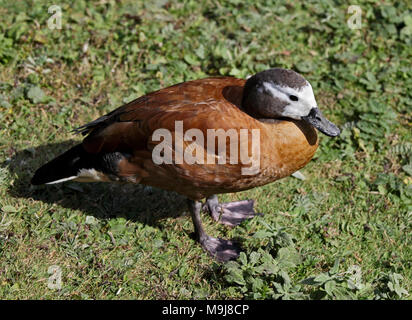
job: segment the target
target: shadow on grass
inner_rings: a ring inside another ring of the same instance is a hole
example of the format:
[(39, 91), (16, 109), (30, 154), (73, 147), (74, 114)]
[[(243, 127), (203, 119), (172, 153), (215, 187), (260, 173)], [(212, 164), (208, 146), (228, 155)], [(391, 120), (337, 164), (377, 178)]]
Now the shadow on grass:
[(55, 203), (65, 208), (83, 211), (85, 215), (90, 215), (100, 218), (124, 217), (131, 220), (158, 227), (157, 221), (170, 217), (177, 217), (187, 214), (186, 198), (177, 194), (141, 185), (106, 183), (84, 183), (68, 182), (54, 185), (32, 186), (30, 180), (36, 169), (76, 144), (77, 141), (70, 140), (64, 142), (45, 145), (34, 148), (29, 148), (16, 152), (11, 158), (1, 165), (8, 168), (14, 178), (14, 182), (9, 188), (8, 192), (12, 197), (23, 198), (30, 198), (48, 203)]

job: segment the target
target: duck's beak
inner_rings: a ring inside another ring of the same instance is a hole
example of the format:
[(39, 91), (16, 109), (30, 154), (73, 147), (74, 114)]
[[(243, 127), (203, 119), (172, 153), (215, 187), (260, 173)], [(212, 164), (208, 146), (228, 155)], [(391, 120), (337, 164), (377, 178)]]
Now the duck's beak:
[(334, 124), (325, 118), (321, 112), (317, 107), (311, 109), (310, 113), (306, 116), (301, 118), (305, 121), (312, 125), (316, 128), (321, 132), (328, 136), (334, 137), (339, 135), (340, 133), (340, 129)]

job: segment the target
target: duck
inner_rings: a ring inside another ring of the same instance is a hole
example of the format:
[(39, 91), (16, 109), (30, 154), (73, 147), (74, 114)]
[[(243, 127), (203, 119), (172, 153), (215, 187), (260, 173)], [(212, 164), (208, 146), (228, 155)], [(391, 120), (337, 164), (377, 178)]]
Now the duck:
[(341, 130), (326, 118), (318, 107), (311, 84), (300, 74), (290, 69), (273, 68), (256, 73), (247, 79), (223, 76), (187, 81), (146, 94), (72, 131), (85, 137), (83, 141), (39, 168), (30, 181), (34, 185), (62, 183), (69, 180), (81, 182), (111, 182), (140, 184), (176, 192), (186, 197), (194, 228), (195, 240), (216, 260), (223, 262), (236, 259), (242, 250), (236, 241), (212, 237), (205, 232), (201, 219), (201, 212), (208, 212), (214, 221), (233, 227), (260, 214), (254, 211), (254, 200), (244, 200), (220, 204), (217, 195), (237, 192), (265, 185), (290, 175), (302, 168), (312, 159), (319, 144), (318, 131), (330, 137), (337, 137)]

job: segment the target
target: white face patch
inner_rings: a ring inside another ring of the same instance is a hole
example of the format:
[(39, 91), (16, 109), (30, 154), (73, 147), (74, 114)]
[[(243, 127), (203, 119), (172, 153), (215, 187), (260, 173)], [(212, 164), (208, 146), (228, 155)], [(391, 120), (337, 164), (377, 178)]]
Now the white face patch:
[[(317, 107), (317, 104), (313, 92), (311, 85), (307, 81), (307, 85), (298, 89), (293, 88), (285, 86), (280, 86), (270, 82), (263, 82), (263, 86), (266, 91), (275, 98), (288, 103), (288, 105), (283, 109), (282, 116), (294, 119), (299, 120), (303, 117), (308, 115), (311, 109)], [(290, 98), (291, 94), (295, 96), (299, 99), (296, 101), (292, 101)]]

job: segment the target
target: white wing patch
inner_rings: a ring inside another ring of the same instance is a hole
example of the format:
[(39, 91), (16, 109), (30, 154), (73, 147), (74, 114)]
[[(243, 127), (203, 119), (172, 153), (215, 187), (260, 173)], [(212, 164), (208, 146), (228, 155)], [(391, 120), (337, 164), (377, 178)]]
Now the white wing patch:
[(46, 183), (47, 184), (55, 184), (67, 181), (72, 180), (77, 178), (77, 176), (70, 176), (72, 177), (68, 177), (54, 181)]
[(79, 171), (75, 181), (82, 182), (106, 182), (110, 181), (106, 175), (92, 168), (90, 169), (82, 169)]
[(96, 170), (92, 168), (93, 169), (82, 169), (78, 172), (77, 176), (72, 176), (64, 178), (54, 181), (46, 183), (47, 184), (54, 184), (61, 183), (67, 181), (73, 180), (79, 182), (107, 182), (111, 181), (105, 174)]

